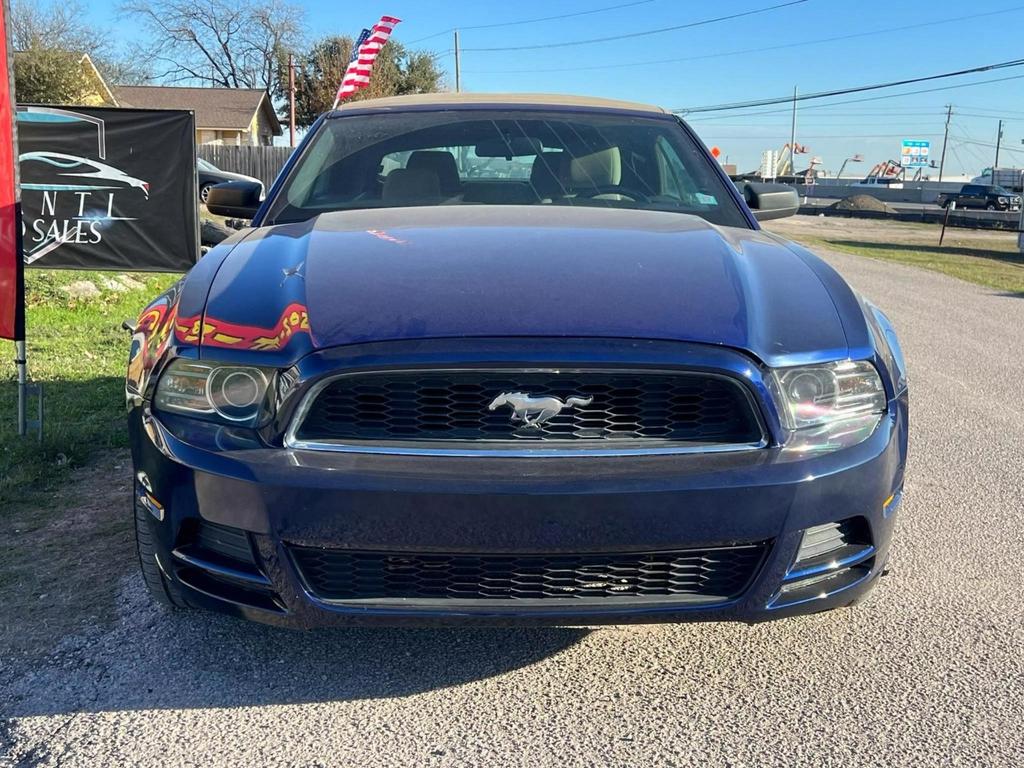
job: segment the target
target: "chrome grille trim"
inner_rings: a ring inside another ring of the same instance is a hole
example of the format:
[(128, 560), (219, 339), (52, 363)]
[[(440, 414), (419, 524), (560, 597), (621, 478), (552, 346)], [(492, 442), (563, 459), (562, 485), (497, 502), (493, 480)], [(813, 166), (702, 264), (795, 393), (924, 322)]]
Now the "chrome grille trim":
[[(736, 377), (722, 373), (680, 368), (584, 367), (575, 365), (571, 367), (464, 367), (381, 369), (350, 371), (326, 376), (311, 387), (303, 397), (291, 419), (283, 439), (284, 448), (299, 450), (382, 455), (521, 458), (544, 457), (600, 457), (724, 453), (758, 450), (769, 446), (768, 433), (761, 410), (748, 388)], [(632, 446), (621, 444), (614, 446), (576, 447), (570, 444), (554, 445), (550, 442), (526, 444), (513, 441), (495, 441), (491, 447), (456, 447), (459, 441), (451, 440), (451, 447), (432, 443), (428, 445), (412, 445), (399, 441), (362, 444), (337, 440), (308, 440), (297, 437), (299, 430), (318, 396), (332, 383), (343, 378), (386, 373), (444, 374), (467, 372), (500, 374), (532, 373), (547, 374), (600, 373), (615, 374), (701, 375), (727, 381), (742, 392), (760, 432), (760, 440), (743, 443), (684, 443), (667, 441), (660, 445), (654, 440), (623, 440), (622, 443), (634, 442)]]

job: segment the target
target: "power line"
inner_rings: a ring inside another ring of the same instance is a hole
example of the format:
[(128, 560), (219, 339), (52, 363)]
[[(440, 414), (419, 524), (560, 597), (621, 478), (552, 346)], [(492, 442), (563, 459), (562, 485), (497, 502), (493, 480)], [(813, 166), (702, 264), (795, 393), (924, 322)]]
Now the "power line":
[(977, 112), (989, 112), (997, 114), (1009, 114), (1024, 115), (1024, 111), (1018, 110), (1010, 110), (1001, 108), (997, 110), (990, 107), (981, 107), (965, 105), (965, 109)]
[[(1020, 66), (1024, 65), (1024, 59), (1016, 59), (1003, 62), (933, 75), (887, 82), (812, 93), (799, 96), (796, 101), (803, 101), (882, 89), (917, 83), (930, 81)], [(722, 111), (780, 104), (793, 102), (793, 97), (787, 96), (741, 102), (736, 102), (690, 108), (681, 108), (672, 111), (678, 113), (687, 114)]]
[[(959, 139), (960, 142), (966, 144), (990, 148), (995, 148), (995, 143), (964, 139)], [(1013, 153), (1024, 154), (1024, 149), (1017, 149), (1003, 145), (1001, 148), (1001, 152), (1011, 152)]]
[(465, 52), (493, 52), (533, 50), (556, 47), (566, 47), (608, 42), (617, 42), (627, 39), (697, 27), (769, 12), (805, 3), (809, 0), (791, 0), (782, 3), (723, 16), (672, 26), (632, 33), (621, 34), (605, 37), (571, 41), (567, 41), (521, 46), (488, 47), (480, 48), (464, 48)]
[[(768, 129), (789, 127), (790, 123), (774, 122), (769, 123), (757, 122), (756, 124), (744, 123), (734, 123), (726, 124), (718, 123), (706, 126), (707, 130), (711, 130), (739, 128), (747, 128)], [(806, 129), (810, 126), (817, 128), (823, 128), (840, 127), (844, 128), (865, 127), (878, 127), (878, 121), (862, 122), (852, 122), (842, 121), (838, 123), (821, 123), (810, 120), (801, 120), (801, 126)], [(886, 122), (885, 127), (893, 129), (898, 128), (906, 130), (927, 130), (934, 127), (935, 123), (904, 123), (898, 122)], [(696, 129), (700, 125), (694, 125)]]
[(962, 160), (959, 154), (955, 145), (951, 145), (950, 149), (959, 164), (962, 172), (966, 168), (966, 164)]
[[(835, 106), (896, 98), (927, 93), (933, 93), (988, 84), (1023, 79), (1024, 75), (1015, 75), (1006, 77), (983, 80), (973, 82), (927, 89), (921, 89), (893, 94), (840, 101), (829, 104), (810, 105), (803, 107), (804, 111), (811, 109), (825, 109)], [(700, 117), (696, 119), (706, 122), (715, 120), (771, 114), (788, 114), (790, 109), (780, 109), (707, 117)], [(792, 97), (787, 97), (785, 101), (792, 102)]]
[[(600, 13), (655, 2), (655, 0), (634, 0), (634, 1), (610, 6), (571, 13), (514, 21), (458, 27), (461, 31), (487, 29), (530, 24), (564, 19)], [(454, 32), (457, 28), (453, 27), (406, 43), (410, 45)]]
[[(875, 134), (825, 134), (817, 135), (801, 133), (799, 137), (801, 141), (806, 139), (819, 140), (842, 139), (896, 138), (906, 138), (906, 132), (899, 133)], [(715, 133), (697, 131), (700, 134), (713, 135), (716, 139), (734, 141), (750, 140), (763, 142), (768, 141), (789, 141), (789, 135), (767, 136), (733, 136)], [(918, 136), (940, 136), (942, 131), (918, 131)]]
[(958, 115), (986, 119), (994, 120), (1001, 119), (1005, 122), (1024, 122), (1024, 117), (1008, 118), (1000, 118), (1000, 114), (980, 114), (972, 112), (967, 112), (959, 111)]
[[(902, 32), (944, 24), (977, 19), (1000, 14), (1024, 10), (1024, 4), (997, 11), (943, 19), (898, 27), (891, 27), (870, 31), (784, 44), (714, 53), (679, 58), (639, 61), (628, 60), (614, 63), (615, 69), (638, 66), (644, 66), (685, 62), (787, 49), (797, 47), (821, 44), (896, 32)], [(606, 64), (559, 68), (545, 67), (544, 72), (568, 72), (606, 70), (610, 64)], [(535, 69), (487, 70), (474, 70), (474, 74), (536, 74)]]
[[(824, 104), (815, 104), (803, 106), (803, 111), (828, 109), (849, 104), (888, 99), (940, 90), (947, 90), (951, 88), (965, 87), (974, 83), (946, 88), (910, 91), (889, 95), (847, 100)], [(775, 109), (758, 111), (707, 116), (697, 115), (690, 119), (691, 123), (698, 121), (707, 122), (740, 117), (746, 117), (766, 115), (789, 114), (791, 109)], [(872, 110), (868, 109), (860, 114), (872, 114)], [(924, 114), (934, 114), (940, 110), (937, 109)], [(993, 81), (978, 81), (979, 84)], [(827, 113), (831, 114), (841, 114), (839, 113)]]

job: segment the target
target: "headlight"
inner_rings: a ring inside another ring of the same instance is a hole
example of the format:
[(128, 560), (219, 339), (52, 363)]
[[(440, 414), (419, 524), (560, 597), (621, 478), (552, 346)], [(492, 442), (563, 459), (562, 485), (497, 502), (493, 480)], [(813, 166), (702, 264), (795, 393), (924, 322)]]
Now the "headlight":
[(271, 412), (265, 396), (275, 371), (256, 367), (220, 364), (179, 359), (172, 362), (161, 375), (154, 400), (154, 407), (159, 410), (245, 426), (259, 426)]
[[(820, 365), (774, 369), (768, 379), (783, 424), (787, 429), (795, 431), (794, 439), (804, 447), (842, 447), (859, 435), (861, 440), (867, 437), (886, 408), (887, 400), (881, 379), (873, 364), (868, 361), (841, 361)], [(834, 445), (833, 437), (841, 437), (841, 445)], [(809, 440), (815, 445), (803, 445)]]
[(999, 197), (997, 201), (1004, 204), (1009, 202), (1008, 198), (1004, 197)]

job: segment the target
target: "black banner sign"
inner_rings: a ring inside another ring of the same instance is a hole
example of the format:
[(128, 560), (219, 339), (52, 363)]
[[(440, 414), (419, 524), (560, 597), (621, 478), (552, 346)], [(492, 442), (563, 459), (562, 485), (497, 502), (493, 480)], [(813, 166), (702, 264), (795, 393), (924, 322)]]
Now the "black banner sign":
[(198, 260), (198, 239), (194, 117), (187, 111), (73, 107), (19, 106), (17, 113), (18, 142), (25, 264), (30, 267), (152, 271), (185, 271)]

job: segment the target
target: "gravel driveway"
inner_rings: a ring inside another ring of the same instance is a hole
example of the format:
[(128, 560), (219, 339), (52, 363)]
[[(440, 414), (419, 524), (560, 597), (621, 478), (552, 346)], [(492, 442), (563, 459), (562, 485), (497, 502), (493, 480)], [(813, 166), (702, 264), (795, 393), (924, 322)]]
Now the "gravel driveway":
[(859, 608), (751, 627), (727, 624), (530, 630), (367, 630), (303, 633), (275, 630), (222, 617), (169, 615), (152, 606), (134, 574), (122, 584), (116, 625), (66, 640), (58, 652), (36, 668), (11, 670), (0, 703), (0, 765), (235, 765), (439, 765), (701, 765), (720, 766), (819, 765), (1014, 766), (1024, 759), (1024, 301), (933, 273), (852, 256), (827, 254), (848, 279), (887, 311), (902, 334), (912, 379), (911, 465), (889, 575)]

